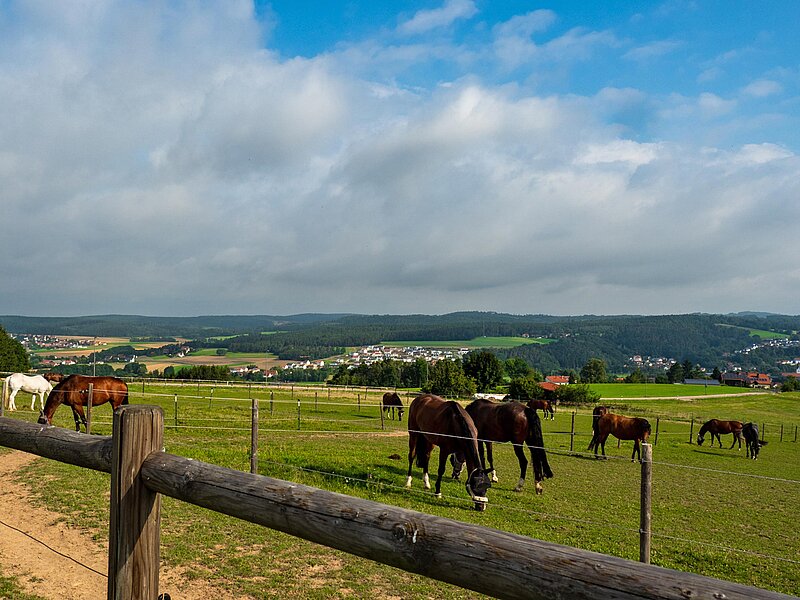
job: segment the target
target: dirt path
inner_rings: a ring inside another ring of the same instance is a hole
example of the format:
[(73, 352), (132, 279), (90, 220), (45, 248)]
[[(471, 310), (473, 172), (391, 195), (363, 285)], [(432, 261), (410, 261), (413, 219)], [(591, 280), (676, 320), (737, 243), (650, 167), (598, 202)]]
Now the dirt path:
[[(19, 586), (29, 593), (53, 600), (83, 600), (87, 598), (105, 598), (107, 591), (107, 548), (91, 538), (89, 534), (68, 527), (62, 522), (60, 514), (33, 505), (29, 489), (15, 481), (14, 472), (37, 458), (33, 455), (18, 451), (13, 451), (0, 456), (0, 563), (4, 576), (17, 576)], [(160, 590), (169, 592), (173, 598), (184, 600), (204, 600), (210, 598), (217, 600), (241, 600), (247, 597), (237, 596), (200, 582), (185, 580), (176, 569), (162, 569), (160, 575)], [(57, 553), (68, 554), (85, 567)]]

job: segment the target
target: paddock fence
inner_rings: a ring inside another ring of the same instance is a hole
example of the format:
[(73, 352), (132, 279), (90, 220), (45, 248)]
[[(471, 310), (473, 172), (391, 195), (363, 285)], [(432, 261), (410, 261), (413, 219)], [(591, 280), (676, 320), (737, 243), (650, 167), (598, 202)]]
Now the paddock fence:
[(128, 405), (114, 411), (112, 436), (89, 435), (0, 417), (0, 444), (62, 462), (111, 474), (108, 570), (108, 599), (155, 599), (158, 595), (161, 494), (372, 560), (498, 598), (643, 598), (776, 599), (790, 596), (698, 575), (675, 571), (447, 519), (277, 479), (237, 471), (163, 452), (164, 414), (158, 406)]

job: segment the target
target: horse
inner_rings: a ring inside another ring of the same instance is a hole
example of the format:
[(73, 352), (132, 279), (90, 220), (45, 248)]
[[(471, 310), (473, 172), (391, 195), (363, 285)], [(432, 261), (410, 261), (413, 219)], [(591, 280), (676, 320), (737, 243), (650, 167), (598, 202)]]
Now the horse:
[(387, 417), (388, 417), (390, 409), (393, 420), (395, 415), (395, 410), (397, 410), (398, 416), (398, 421), (402, 421), (402, 418), (404, 410), (402, 400), (397, 392), (387, 392), (383, 394), (381, 406)]
[[(535, 488), (537, 496), (543, 493), (542, 480), (553, 477), (545, 452), (540, 420), (534, 408), (517, 402), (495, 403), (485, 399), (477, 399), (467, 406), (466, 410), (477, 427), (479, 451), (482, 466), (487, 473), (491, 473), (493, 483), (497, 481), (493, 463), (492, 442), (512, 442), (520, 467), (520, 478), (514, 492), (521, 492), (525, 482), (528, 464), (523, 447), (523, 443), (527, 445), (530, 453), (535, 475)], [(453, 461), (453, 477), (457, 478), (463, 465)], [(489, 468), (487, 468), (484, 452), (484, 444), (488, 456)]]
[(68, 376), (61, 373), (53, 372), (49, 372), (42, 375), (46, 380), (52, 383), (58, 383)]
[(746, 443), (747, 458), (751, 458), (754, 460), (758, 458), (760, 447), (766, 444), (768, 442), (759, 440), (759, 431), (757, 425), (751, 422), (747, 422), (742, 429), (742, 434)]
[(597, 419), (597, 431), (589, 445), (588, 450), (594, 449), (595, 457), (598, 453), (598, 447), (602, 448), (602, 454), (605, 458), (605, 442), (611, 433), (620, 440), (634, 440), (634, 446), (631, 458), (632, 463), (637, 455), (641, 461), (640, 442), (646, 442), (651, 432), (651, 425), (646, 419), (638, 417), (632, 418), (607, 412)]
[(45, 404), (45, 396), (51, 392), (53, 386), (44, 378), (40, 375), (29, 376), (22, 373), (15, 373), (8, 376), (4, 381), (2, 391), (2, 400), (4, 404), (11, 411), (16, 411), (15, 397), (19, 391), (32, 393), (31, 410), (34, 410), (35, 404), (38, 397), (42, 409)]
[(551, 402), (547, 400), (543, 399), (533, 399), (528, 401), (527, 405), (533, 409), (538, 409), (542, 410), (544, 419), (548, 419), (548, 415), (551, 420), (554, 420), (554, 414), (555, 410)]
[(415, 398), (409, 407), (408, 426), (409, 437), (408, 470), (406, 488), (410, 488), (412, 481), (412, 465), (416, 456), (417, 466), (423, 468), (423, 480), (425, 489), (431, 489), (428, 474), (429, 461), (434, 445), (440, 448), (438, 473), (435, 489), (435, 497), (441, 497), (441, 483), (446, 467), (448, 455), (456, 454), (460, 461), (467, 463), (468, 475), (465, 488), (473, 501), (476, 510), (484, 510), (488, 501), (485, 494), (492, 483), (482, 468), (478, 450), (477, 429), (472, 419), (465, 409), (457, 401), (447, 401), (433, 394), (424, 394)]
[(729, 449), (732, 449), (738, 440), (740, 451), (742, 442), (742, 432), (743, 426), (741, 422), (737, 421), (724, 421), (712, 419), (703, 424), (697, 436), (697, 444), (702, 445), (704, 441), (704, 437), (707, 432), (711, 432), (711, 447), (713, 447), (715, 436), (721, 449), (723, 447), (720, 436), (720, 434), (733, 434), (733, 442)]
[(64, 379), (54, 387), (38, 419), (39, 424), (51, 425), (53, 416), (57, 408), (63, 404), (71, 407), (75, 421), (76, 431), (80, 431), (80, 424), (83, 423), (85, 429), (87, 423), (83, 407), (88, 404), (89, 384), (92, 384), (92, 407), (108, 403), (115, 409), (124, 404), (128, 404), (128, 389), (125, 382), (115, 377), (105, 376), (86, 376), (74, 374)]
[[(593, 437), (592, 443), (597, 436), (599, 432), (598, 427), (598, 421), (600, 417), (608, 413), (608, 408), (605, 406), (599, 405), (594, 407), (592, 421)], [(590, 449), (592, 444), (590, 441)]]

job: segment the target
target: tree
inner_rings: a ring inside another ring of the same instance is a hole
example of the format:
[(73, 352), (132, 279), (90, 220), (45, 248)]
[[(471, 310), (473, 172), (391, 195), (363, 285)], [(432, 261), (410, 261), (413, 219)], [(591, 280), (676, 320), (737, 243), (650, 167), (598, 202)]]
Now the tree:
[(636, 369), (625, 378), (625, 383), (646, 383), (646, 377), (640, 369)]
[(464, 374), (474, 380), (478, 391), (485, 392), (493, 388), (502, 381), (503, 371), (503, 365), (494, 353), (486, 351), (474, 351), (469, 353), (464, 357), (462, 365)]
[(123, 368), (124, 375), (131, 376), (144, 376), (147, 372), (147, 368), (145, 364), (138, 362), (132, 362), (126, 364)]
[(423, 391), (436, 394), (441, 396), (458, 397), (468, 397), (475, 393), (475, 385), (474, 381), (465, 375), (460, 361), (440, 360), (429, 367), (429, 379), (423, 387)]
[(685, 376), (684, 366), (677, 362), (670, 366), (667, 372), (667, 376), (669, 383), (683, 383)]
[(716, 380), (721, 382), (722, 380), (722, 374), (718, 367), (715, 366), (712, 373), (712, 378)]
[(519, 378), (523, 378), (531, 375), (534, 370), (525, 360), (519, 357), (511, 357), (503, 363), (505, 374), (512, 380)]
[(25, 372), (29, 370), (30, 364), (27, 353), (22, 344), (7, 334), (4, 328), (0, 327), (0, 371), (15, 372)]
[(534, 378), (529, 376), (513, 379), (509, 386), (509, 396), (514, 399), (521, 400), (527, 400), (543, 397), (543, 389), (539, 386), (538, 381)]
[(599, 358), (590, 358), (582, 368), (580, 372), (581, 381), (585, 383), (603, 383), (607, 382), (606, 365), (605, 361)]
[(781, 392), (785, 392), (800, 391), (800, 380), (796, 377), (791, 376), (786, 378), (784, 382), (781, 385)]

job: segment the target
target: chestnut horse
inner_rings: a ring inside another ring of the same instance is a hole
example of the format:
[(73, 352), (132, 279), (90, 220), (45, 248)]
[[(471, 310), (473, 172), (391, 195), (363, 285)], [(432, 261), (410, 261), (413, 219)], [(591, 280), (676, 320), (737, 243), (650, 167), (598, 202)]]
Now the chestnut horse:
[[(524, 486), (528, 464), (522, 444), (528, 445), (534, 470), (536, 495), (543, 493), (542, 480), (553, 477), (545, 451), (540, 419), (533, 408), (515, 401), (500, 403), (495, 403), (485, 399), (477, 399), (467, 406), (466, 411), (472, 418), (478, 431), (478, 441), (481, 464), (485, 471), (491, 474), (493, 482), (497, 481), (493, 464), (492, 442), (512, 442), (520, 467), (520, 478), (514, 491), (520, 492)], [(457, 477), (462, 467), (455, 460), (453, 476)], [(488, 470), (484, 454), (484, 444), (488, 458)]]
[(109, 402), (115, 410), (122, 404), (128, 404), (128, 388), (124, 381), (115, 377), (103, 376), (86, 376), (73, 374), (58, 383), (51, 392), (37, 423), (51, 425), (53, 416), (57, 408), (63, 404), (71, 407), (75, 421), (76, 431), (80, 431), (81, 422), (86, 427), (86, 419), (83, 408), (88, 402), (89, 384), (92, 384), (92, 407)]
[(596, 437), (598, 433), (598, 427), (597, 423), (600, 417), (604, 415), (608, 412), (608, 407), (600, 405), (593, 408), (593, 414), (592, 426), (593, 432), (593, 437)]
[(466, 461), (469, 475), (466, 484), (467, 492), (474, 501), (476, 510), (484, 510), (487, 502), (486, 491), (492, 484), (481, 466), (478, 450), (477, 430), (471, 417), (458, 402), (445, 400), (433, 394), (424, 394), (415, 398), (410, 405), (408, 418), (409, 448), (408, 458), (409, 464), (406, 487), (410, 489), (412, 481), (412, 464), (416, 456), (417, 466), (423, 468), (423, 480), (425, 489), (430, 489), (428, 469), (431, 454), (434, 446), (440, 447), (438, 475), (435, 487), (435, 495), (441, 498), (441, 481), (446, 468), (448, 455), (456, 454), (460, 461)]
[(637, 455), (641, 461), (640, 442), (646, 442), (651, 432), (651, 426), (646, 419), (637, 417), (632, 418), (607, 412), (596, 420), (597, 429), (588, 448), (590, 450), (594, 449), (596, 457), (600, 447), (605, 458), (604, 444), (611, 433), (620, 440), (634, 440), (634, 448), (630, 459), (634, 461)]
[(395, 414), (395, 410), (397, 410), (398, 416), (398, 421), (402, 421), (402, 418), (404, 410), (402, 400), (397, 392), (387, 392), (383, 394), (382, 401), (382, 410), (385, 411), (387, 418), (391, 409), (392, 419), (394, 419)]
[(552, 404), (550, 401), (543, 399), (532, 399), (527, 402), (527, 405), (535, 410), (536, 409), (542, 410), (543, 414), (543, 418), (548, 418), (548, 414), (551, 420), (554, 420), (554, 409)]
[(721, 449), (723, 447), (720, 436), (720, 434), (733, 434), (733, 442), (729, 449), (732, 449), (738, 440), (740, 451), (743, 437), (742, 432), (743, 426), (741, 422), (737, 421), (724, 421), (712, 419), (703, 424), (697, 436), (697, 444), (702, 445), (704, 441), (704, 437), (707, 432), (711, 432), (711, 447), (713, 447), (715, 436)]
[(746, 447), (747, 457), (754, 460), (758, 458), (760, 447), (766, 444), (768, 442), (759, 440), (759, 431), (757, 425), (751, 422), (749, 422), (743, 425), (742, 434), (746, 443)]

